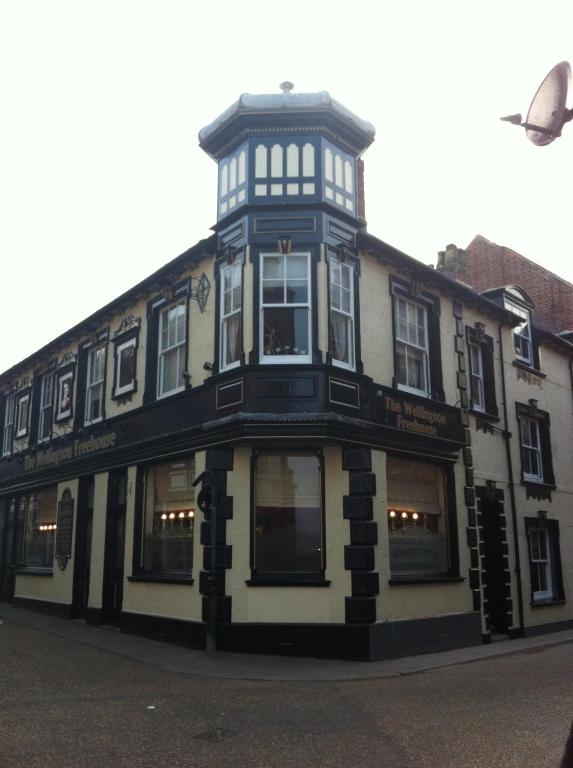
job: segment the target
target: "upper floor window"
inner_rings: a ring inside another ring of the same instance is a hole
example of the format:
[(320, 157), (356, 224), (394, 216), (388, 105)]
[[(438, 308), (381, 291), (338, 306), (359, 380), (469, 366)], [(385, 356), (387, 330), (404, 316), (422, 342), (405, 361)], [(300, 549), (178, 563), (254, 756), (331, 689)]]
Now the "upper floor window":
[(16, 405), (16, 420), (15, 437), (19, 438), (28, 434), (30, 409), (30, 392), (29, 390), (24, 393), (17, 396)]
[(10, 454), (12, 450), (15, 410), (15, 393), (11, 393), (6, 396), (5, 402), (4, 419), (4, 423), (2, 441), (2, 455), (5, 456)]
[(541, 483), (552, 486), (555, 482), (553, 471), (549, 423), (549, 413), (537, 409), (536, 402), (532, 400), (529, 405), (517, 404), (517, 411), (521, 449), (522, 469), (522, 478), (525, 483)]
[(103, 419), (104, 411), (105, 379), (106, 345), (91, 348), (88, 352), (87, 364), (85, 411), (84, 420), (85, 424), (89, 424), (97, 422)]
[(395, 341), (396, 363), (396, 382), (400, 388), (418, 394), (427, 396), (430, 390), (429, 381), (429, 356), (427, 311), (424, 306), (400, 296), (395, 296), (396, 337)]
[(220, 273), (221, 289), (221, 321), (220, 344), (220, 369), (224, 370), (240, 364), (242, 349), (241, 337), (242, 329), (242, 263), (236, 262), (222, 268)]
[(134, 333), (129, 335), (123, 334), (114, 340), (115, 350), (115, 360), (114, 381), (112, 395), (113, 398), (117, 398), (135, 391), (136, 387), (136, 357), (138, 342), (138, 328)]
[(270, 363), (311, 362), (311, 342), (310, 253), (294, 253), (292, 254), (261, 254), (261, 274), (260, 297), (261, 316), (260, 329), (260, 361)]
[(40, 407), (38, 437), (38, 443), (50, 439), (52, 432), (54, 394), (54, 373), (47, 373), (42, 377), (42, 381), (40, 399)]
[(161, 397), (173, 394), (184, 389), (185, 384), (183, 375), (186, 368), (186, 336), (187, 302), (184, 300), (161, 311), (159, 318), (158, 376), (157, 396)]
[(531, 332), (531, 315), (529, 310), (507, 299), (505, 301), (505, 308), (521, 318), (521, 322), (513, 330), (513, 337), (514, 351), (517, 359), (529, 365), (533, 365), (532, 335)]
[(485, 412), (485, 397), (482, 350), (480, 346), (473, 343), (469, 345), (470, 359), (470, 393), (474, 410)]
[(219, 218), (230, 212), (242, 203), (246, 201), (247, 189), (247, 147), (244, 145), (220, 162), (219, 167)]
[(68, 369), (58, 373), (57, 394), (57, 400), (55, 420), (58, 421), (66, 419), (72, 415), (73, 393), (74, 373), (73, 369)]
[(271, 198), (315, 195), (316, 191), (315, 146), (310, 142), (296, 142), (291, 140), (287, 142), (263, 143), (257, 144), (255, 151), (255, 174), (254, 193), (255, 197), (271, 197)]
[(469, 373), (470, 405), (472, 410), (492, 416), (497, 416), (498, 411), (497, 406), (495, 390), (494, 361), (493, 356), (494, 347), (492, 338), (484, 333), (485, 327), (482, 323), (478, 322), (473, 326), (466, 326), (466, 337), (468, 345)]
[(351, 213), (355, 213), (355, 183), (354, 158), (332, 145), (326, 145), (324, 149), (324, 191), (325, 199), (335, 203)]
[(330, 348), (333, 364), (351, 369), (355, 368), (354, 331), (354, 271), (351, 265), (333, 259), (329, 261), (330, 293)]
[(523, 473), (524, 479), (542, 482), (544, 477), (542, 463), (540, 433), (538, 421), (534, 419), (522, 417), (521, 422), (521, 439), (523, 463)]

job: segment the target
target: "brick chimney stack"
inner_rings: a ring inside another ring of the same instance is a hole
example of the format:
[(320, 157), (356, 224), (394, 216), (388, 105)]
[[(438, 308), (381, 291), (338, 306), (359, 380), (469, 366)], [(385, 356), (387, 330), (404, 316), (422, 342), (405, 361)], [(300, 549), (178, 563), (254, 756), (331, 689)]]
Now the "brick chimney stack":
[(469, 272), (468, 257), (466, 251), (457, 247), (455, 244), (447, 244), (445, 251), (438, 251), (437, 270), (448, 274), (457, 279), (466, 283), (470, 283), (469, 276)]

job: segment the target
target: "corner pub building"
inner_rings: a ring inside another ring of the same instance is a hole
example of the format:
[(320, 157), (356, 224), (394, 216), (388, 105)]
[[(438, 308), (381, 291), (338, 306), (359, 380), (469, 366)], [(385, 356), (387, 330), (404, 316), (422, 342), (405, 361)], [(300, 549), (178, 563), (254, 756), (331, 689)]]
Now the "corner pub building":
[[(534, 360), (514, 360), (515, 341), (527, 341), (520, 311), (526, 296), (506, 304), (503, 292), (487, 298), (441, 271), (425, 266), (366, 232), (361, 156), (374, 139), (374, 129), (324, 92), (298, 95), (287, 82), (279, 95), (244, 95), (199, 134), (200, 145), (218, 164), (217, 222), (211, 234), (105, 307), (0, 376), (0, 598), (19, 606), (117, 626), (126, 631), (204, 648), (210, 583), (216, 584), (216, 641), (219, 649), (375, 660), (478, 643), (496, 633), (515, 635), (573, 624), (566, 596), (573, 588), (573, 566), (564, 553), (573, 551), (567, 483), (571, 494), (571, 344), (548, 330), (540, 341), (553, 370), (536, 373)], [(210, 580), (210, 521), (199, 509), (194, 481), (210, 469), (218, 495), (214, 580)], [(549, 467), (549, 441), (563, 440)], [(543, 382), (531, 395), (527, 376)]]

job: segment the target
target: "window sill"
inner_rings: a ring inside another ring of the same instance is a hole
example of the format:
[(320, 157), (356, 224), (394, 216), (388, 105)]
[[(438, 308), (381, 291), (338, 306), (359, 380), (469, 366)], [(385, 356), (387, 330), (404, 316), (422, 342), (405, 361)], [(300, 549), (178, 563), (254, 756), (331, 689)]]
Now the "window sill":
[(448, 583), (461, 583), (465, 581), (465, 578), (460, 576), (438, 576), (419, 576), (414, 575), (410, 576), (394, 576), (390, 578), (388, 582), (390, 586), (409, 585), (437, 584)]
[(25, 575), (36, 576), (53, 577), (53, 571), (51, 568), (33, 567), (29, 566), (29, 567), (24, 566), (16, 570), (16, 575)]
[(532, 600), (530, 604), (531, 608), (536, 608), (550, 606), (554, 606), (563, 605), (567, 603), (566, 599), (562, 598), (548, 598), (550, 599), (536, 600)]
[(176, 584), (182, 584), (189, 585), (194, 583), (194, 580), (192, 576), (188, 576), (172, 574), (136, 574), (126, 578), (130, 582), (153, 583)]
[(485, 411), (481, 411), (474, 408), (470, 408), (469, 412), (478, 420), (490, 422), (499, 422), (500, 420), (499, 416)]
[(525, 362), (515, 359), (512, 361), (512, 365), (526, 372), (543, 379), (546, 378), (546, 374), (545, 374), (539, 370), (534, 368), (530, 365)]
[(278, 587), (330, 587), (331, 581), (320, 578), (299, 578), (295, 579), (286, 577), (256, 576), (245, 582), (247, 586), (254, 587), (267, 587), (271, 586)]

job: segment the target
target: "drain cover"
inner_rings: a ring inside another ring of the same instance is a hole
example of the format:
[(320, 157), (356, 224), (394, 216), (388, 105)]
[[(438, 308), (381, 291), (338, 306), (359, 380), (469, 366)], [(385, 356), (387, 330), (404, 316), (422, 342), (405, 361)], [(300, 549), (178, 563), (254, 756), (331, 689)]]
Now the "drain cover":
[(215, 728), (203, 732), (198, 734), (194, 736), (195, 739), (199, 739), (211, 742), (219, 742), (236, 735), (236, 731), (229, 730), (221, 728)]

